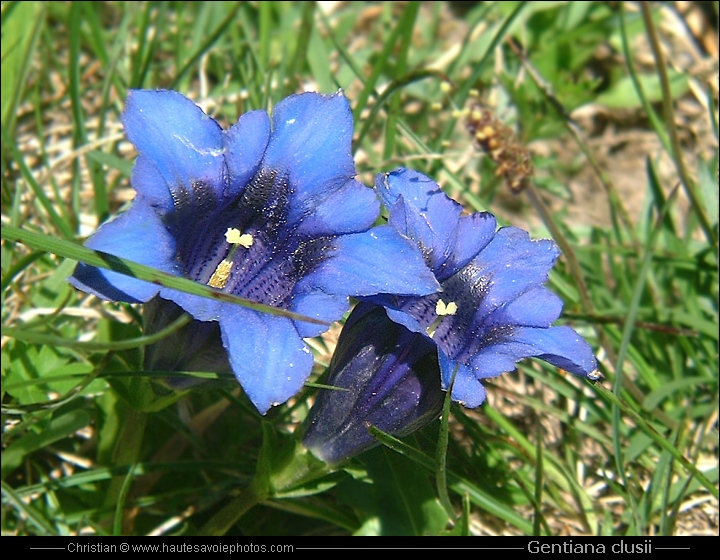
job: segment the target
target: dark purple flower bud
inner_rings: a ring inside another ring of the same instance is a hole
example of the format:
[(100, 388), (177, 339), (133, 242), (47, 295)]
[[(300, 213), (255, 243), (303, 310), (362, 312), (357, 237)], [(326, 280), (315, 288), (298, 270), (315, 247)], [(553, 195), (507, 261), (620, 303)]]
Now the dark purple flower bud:
[(423, 334), (416, 333), (389, 319), (383, 306), (361, 303), (353, 310), (344, 327), (331, 362), (325, 383), (335, 389), (321, 389), (306, 421), (304, 439), (304, 445), (318, 457), (330, 464), (336, 464), (374, 446), (378, 443), (367, 430), (372, 425), (389, 434), (400, 437), (407, 435), (438, 417), (445, 397), (440, 384), (440, 372), (435, 344)]

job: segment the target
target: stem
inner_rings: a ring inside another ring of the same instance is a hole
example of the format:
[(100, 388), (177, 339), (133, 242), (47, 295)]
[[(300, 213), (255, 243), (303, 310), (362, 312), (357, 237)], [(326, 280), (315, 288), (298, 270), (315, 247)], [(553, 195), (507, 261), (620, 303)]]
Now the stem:
[(221, 536), (226, 534), (228, 530), (234, 526), (244, 515), (248, 511), (254, 506), (262, 503), (270, 497), (267, 491), (258, 487), (261, 486), (256, 483), (257, 478), (253, 480), (248, 487), (240, 491), (239, 495), (235, 498), (203, 526), (200, 532), (201, 535), (208, 536)]
[(536, 209), (545, 225), (549, 230), (553, 238), (559, 246), (561, 251), (567, 262), (578, 289), (583, 312), (590, 315), (594, 314), (594, 307), (584, 280), (583, 275), (576, 257), (572, 248), (560, 230), (555, 223), (547, 207), (539, 195), (534, 185), (530, 183), (526, 190), (528, 196), (531, 202)]
[(456, 517), (448, 492), (446, 471), (447, 473), (447, 452), (449, 437), (449, 420), (452, 391), (458, 368), (458, 364), (456, 364), (446, 394), (443, 407), (441, 422), (436, 453), (436, 470), (435, 472), (438, 495), (439, 499), (450, 519), (455, 523)]
[(632, 239), (634, 246), (639, 249), (639, 245), (632, 222), (613, 183), (602, 167), (582, 135), (580, 128), (557, 97), (549, 84), (543, 78), (538, 71), (525, 55), (511, 40), (507, 43), (521, 62), (533, 81), (562, 120), (564, 125), (575, 141), (606, 191), (611, 201), (611, 208), (616, 211)]
[(652, 18), (651, 10), (648, 1), (642, 1), (640, 5), (642, 14), (651, 48), (653, 52), (663, 94), (662, 98), (663, 114), (666, 126), (669, 133), (672, 149), (672, 158), (684, 189), (693, 206), (708, 241), (713, 247), (717, 256), (718, 252), (718, 239), (706, 213), (695, 186), (689, 176), (685, 165), (674, 119), (674, 112), (669, 80), (657, 33)]
[[(131, 482), (129, 478), (134, 467), (140, 460), (142, 444), (148, 417), (147, 413), (135, 410), (121, 401), (119, 405), (125, 408), (122, 431), (119, 436), (115, 450), (114, 461), (116, 465), (126, 465), (130, 468), (127, 474), (117, 475), (112, 478), (105, 497), (105, 506), (113, 506), (124, 501), (123, 496), (127, 495)], [(119, 533), (130, 534), (134, 518), (134, 514), (126, 509), (121, 516), (116, 512), (116, 531), (120, 527)]]

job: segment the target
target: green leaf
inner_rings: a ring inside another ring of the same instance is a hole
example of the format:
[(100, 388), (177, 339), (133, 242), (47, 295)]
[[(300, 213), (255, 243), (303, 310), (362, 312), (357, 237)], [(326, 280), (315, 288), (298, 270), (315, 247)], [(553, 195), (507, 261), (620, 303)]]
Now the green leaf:
[[(643, 103), (630, 76), (625, 76), (619, 80), (608, 89), (597, 96), (595, 103), (611, 108), (637, 108), (642, 107)], [(663, 93), (658, 75), (654, 74), (637, 74), (639, 82), (648, 101), (652, 103), (661, 101)], [(688, 91), (689, 81), (687, 74), (677, 72), (673, 72), (669, 70), (670, 87), (673, 100), (679, 98)]]
[(717, 379), (706, 378), (702, 377), (688, 377), (669, 382), (649, 393), (643, 402), (643, 409), (649, 411), (654, 410), (661, 402), (675, 393), (689, 387), (694, 387), (699, 384), (708, 384), (717, 388)]
[(40, 32), (45, 21), (45, 6), (43, 2), (15, 2), (3, 5), (2, 20), (2, 30), (0, 78), (0, 109), (2, 117), (2, 126), (12, 134), (17, 114), (17, 109), (27, 85), (27, 77)]
[(371, 500), (368, 505), (371, 509), (367, 513), (374, 522), (363, 526), (358, 534), (376, 534), (384, 536), (395, 535), (409, 536), (438, 535), (445, 531), (449, 521), (448, 515), (436, 495), (434, 487), (426, 470), (407, 458), (384, 448), (379, 448), (365, 453), (362, 458), (373, 486), (365, 490), (371, 492)]
[(37, 511), (37, 509), (23, 501), (13, 488), (3, 481), (2, 484), (3, 504), (11, 504), (20, 512), (23, 517), (40, 530), (39, 534), (44, 536), (51, 535), (57, 535), (58, 533), (47, 518)]
[(709, 219), (712, 225), (717, 226), (719, 217), (720, 189), (717, 172), (718, 166), (718, 158), (717, 151), (714, 160), (708, 161), (701, 159), (698, 164), (698, 176), (700, 189), (699, 191), (704, 201), (704, 206), (707, 210)]
[[(20, 405), (27, 405), (47, 401), (49, 392), (64, 394), (79, 384), (81, 377), (90, 373), (93, 368), (91, 364), (73, 361), (72, 356), (50, 346), (38, 346), (16, 341), (8, 345), (7, 353), (3, 352), (3, 371), (5, 375), (2, 388), (15, 398)], [(105, 386), (101, 380), (94, 385), (95, 390)]]
[(103, 165), (108, 168), (117, 170), (125, 177), (130, 177), (134, 164), (134, 163), (125, 159), (109, 153), (102, 152), (97, 150), (87, 152), (87, 156), (91, 159)]

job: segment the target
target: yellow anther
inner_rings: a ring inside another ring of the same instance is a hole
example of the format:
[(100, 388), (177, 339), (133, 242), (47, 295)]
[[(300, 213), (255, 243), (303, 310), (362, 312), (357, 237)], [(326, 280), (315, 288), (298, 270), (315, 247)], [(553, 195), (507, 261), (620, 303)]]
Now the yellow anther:
[(458, 309), (457, 303), (451, 301), (447, 305), (443, 300), (439, 299), (436, 305), (436, 314), (439, 316), (455, 315)]
[(472, 88), (474, 89), (470, 89), (469, 94), (470, 97), (478, 97), (479, 95), (479, 90)]
[(457, 119), (462, 118), (463, 118), (469, 114), (469, 109), (465, 108), (466, 109), (456, 109), (452, 111), (452, 117)]
[(237, 243), (245, 247), (246, 248), (250, 248), (248, 247), (252, 246), (254, 240), (251, 234), (242, 234), (239, 238)]
[(236, 228), (228, 228), (225, 234), (226, 239), (228, 243), (236, 245), (241, 245), (246, 248), (252, 246), (254, 240), (251, 234), (241, 234), (240, 230)]
[(448, 82), (444, 81), (440, 83), (440, 90), (444, 93), (449, 93), (452, 89), (452, 85)]
[(442, 110), (442, 104), (438, 102), (433, 102), (431, 105), (431, 109), (434, 111), (438, 111)]
[(233, 264), (231, 261), (224, 259), (218, 266), (212, 275), (207, 284), (213, 288), (222, 289), (225, 287), (229, 279)]
[(437, 317), (430, 326), (425, 329), (430, 338), (433, 338), (436, 330), (445, 317), (451, 315), (455, 315), (458, 309), (457, 303), (451, 301), (447, 305), (443, 300), (439, 299), (436, 304), (436, 308), (435, 310)]
[(235, 244), (239, 243), (239, 239), (241, 235), (240, 229), (234, 228), (228, 228), (225, 235), (227, 242), (231, 244)]

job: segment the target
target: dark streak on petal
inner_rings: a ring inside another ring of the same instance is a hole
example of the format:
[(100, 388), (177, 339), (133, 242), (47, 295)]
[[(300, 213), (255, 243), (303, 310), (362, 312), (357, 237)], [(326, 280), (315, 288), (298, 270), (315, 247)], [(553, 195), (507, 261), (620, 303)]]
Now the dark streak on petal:
[(332, 237), (327, 236), (306, 240), (300, 243), (292, 256), (294, 272), (294, 279), (296, 282), (311, 272), (322, 262), (329, 257), (332, 247)]
[(275, 170), (268, 170), (262, 167), (247, 186), (238, 200), (236, 212), (248, 214), (248, 210), (253, 211), (249, 221), (263, 226), (262, 228), (271, 239), (278, 236), (286, 222), (288, 211), (288, 204), (291, 192), (289, 181), (286, 175), (281, 175)]

